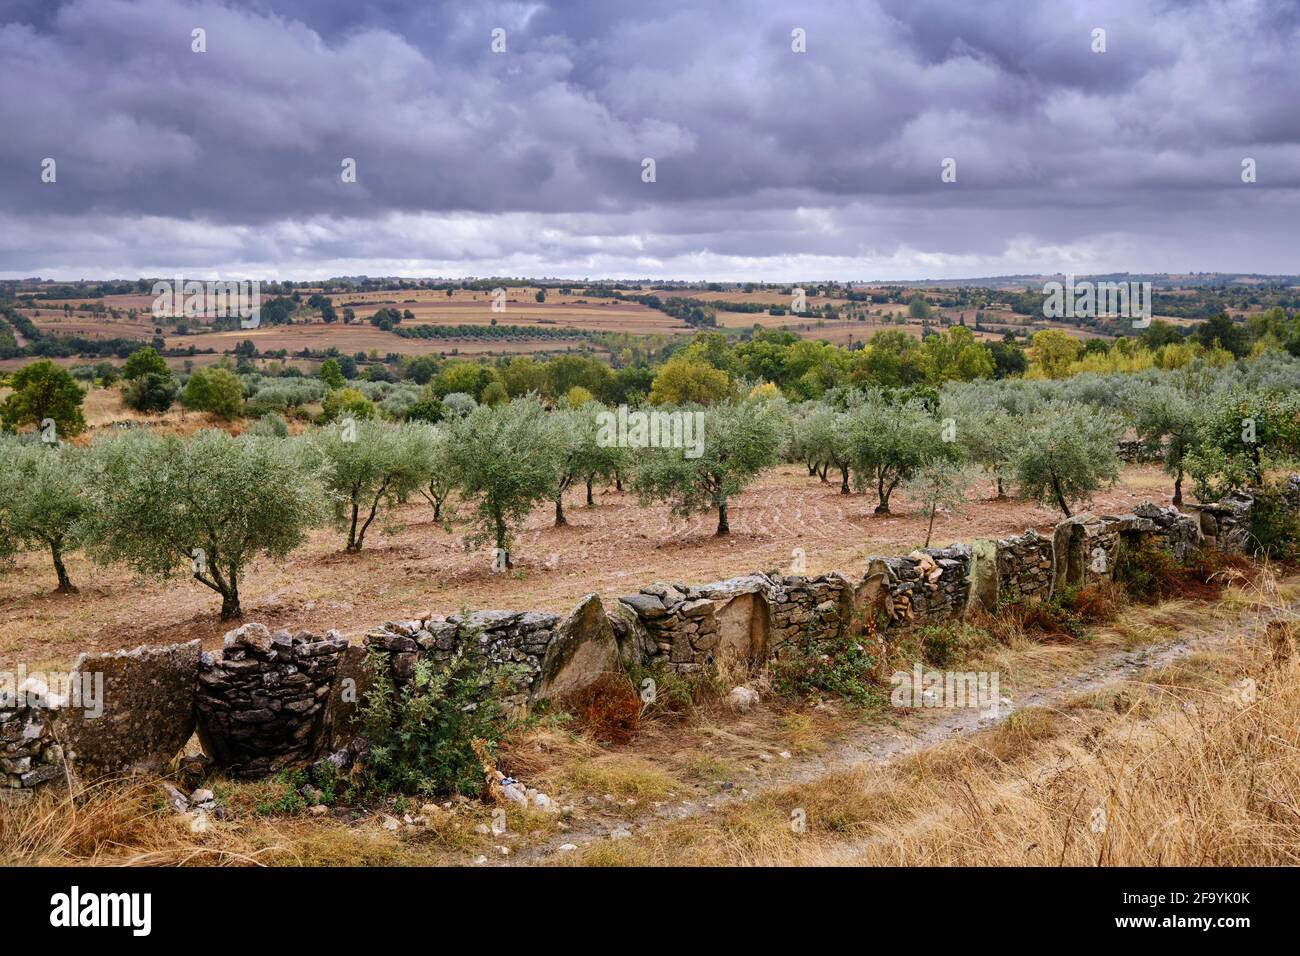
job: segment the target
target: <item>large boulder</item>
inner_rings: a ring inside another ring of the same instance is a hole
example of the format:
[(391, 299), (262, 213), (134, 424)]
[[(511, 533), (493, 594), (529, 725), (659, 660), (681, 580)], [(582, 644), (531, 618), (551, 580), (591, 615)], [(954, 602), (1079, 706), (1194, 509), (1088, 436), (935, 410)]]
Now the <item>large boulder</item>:
[(181, 751), (194, 733), (196, 692), (201, 642), (197, 641), (161, 646), (144, 646), (128, 651), (100, 654), (82, 654), (73, 666), (73, 681), (93, 681), (102, 707), (71, 706), (60, 712), (59, 727), (71, 765), (82, 780), (119, 772), (160, 772)]
[(534, 700), (562, 697), (590, 685), (603, 675), (621, 670), (620, 648), (612, 625), (598, 596), (593, 593), (585, 596), (568, 616), (560, 623), (547, 647), (532, 694)]

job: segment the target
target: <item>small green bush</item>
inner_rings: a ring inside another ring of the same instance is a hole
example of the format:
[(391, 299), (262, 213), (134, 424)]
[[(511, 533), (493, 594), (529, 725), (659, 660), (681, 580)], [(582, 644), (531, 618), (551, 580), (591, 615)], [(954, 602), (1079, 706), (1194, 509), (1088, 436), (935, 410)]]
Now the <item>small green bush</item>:
[(1300, 559), (1300, 520), (1288, 499), (1285, 485), (1277, 482), (1269, 482), (1255, 492), (1253, 505), (1251, 509), (1245, 551), (1270, 559), (1291, 562)]
[(370, 792), (433, 795), (452, 793), (477, 796), (485, 785), (483, 765), (473, 750), (474, 740), (482, 740), (491, 754), (514, 722), (504, 706), (504, 697), (519, 684), (524, 672), (521, 665), (496, 665), (478, 648), (477, 635), (470, 635), (444, 665), (421, 659), (416, 665), (412, 680), (396, 688), (383, 655), (370, 656), (371, 685), (361, 708), (369, 750), (361, 775), (361, 788)]
[(840, 698), (855, 709), (866, 710), (880, 706), (885, 698), (875, 680), (876, 661), (865, 640), (845, 635), (831, 639), (819, 638), (809, 628), (782, 650), (771, 666), (773, 685), (782, 696), (800, 699), (821, 695), (832, 695)]

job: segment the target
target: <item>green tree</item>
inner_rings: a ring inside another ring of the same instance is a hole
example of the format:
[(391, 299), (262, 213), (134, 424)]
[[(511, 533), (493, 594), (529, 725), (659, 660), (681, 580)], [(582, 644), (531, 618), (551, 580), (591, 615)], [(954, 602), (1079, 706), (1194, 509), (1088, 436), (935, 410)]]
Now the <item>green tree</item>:
[(775, 464), (782, 449), (783, 423), (767, 402), (721, 403), (707, 410), (687, 408), (676, 410), (680, 414), (696, 416), (693, 420), (702, 423), (701, 443), (694, 448), (650, 448), (641, 455), (634, 473), (633, 486), (644, 504), (654, 499), (670, 501), (674, 514), (686, 517), (699, 511), (715, 509), (718, 514), (717, 537), (729, 534), (728, 502), (764, 469)]
[(922, 465), (905, 481), (903, 486), (906, 493), (920, 504), (927, 517), (927, 531), (923, 547), (928, 548), (931, 542), (934, 520), (938, 510), (959, 511), (965, 503), (966, 495), (971, 483), (969, 470), (960, 463), (945, 458), (935, 458)]
[(327, 395), (322, 404), (322, 420), (326, 423), (338, 421), (349, 418), (359, 421), (372, 419), (376, 417), (375, 405), (358, 390), (353, 388), (334, 389)]
[(1033, 358), (1032, 367), (1048, 378), (1059, 378), (1067, 373), (1071, 364), (1077, 360), (1082, 347), (1078, 340), (1057, 329), (1044, 329), (1035, 333), (1032, 340)]
[(1245, 327), (1236, 323), (1224, 312), (1199, 324), (1191, 334), (1194, 339), (1207, 348), (1218, 347), (1229, 351), (1237, 358), (1242, 358), (1249, 354), (1251, 345), (1248, 331)]
[(72, 593), (77, 590), (71, 583), (63, 559), (67, 553), (81, 546), (84, 521), (89, 510), (87, 452), (75, 446), (34, 444), (10, 438), (0, 438), (0, 557), (25, 548), (42, 548), (49, 551), (56, 575), (58, 593)]
[(239, 593), (240, 581), (258, 554), (280, 561), (304, 542), (307, 529), (322, 517), (322, 491), (317, 477), (293, 441), (249, 436), (234, 437), (210, 428), (185, 439), (137, 431), (104, 439), (94, 445), (91, 519), (85, 545), (98, 560), (124, 562), (139, 574), (168, 578), (184, 567), (196, 580), (222, 596), (221, 620), (243, 616)]
[(244, 397), (243, 387), (238, 377), (226, 368), (214, 367), (197, 370), (190, 376), (182, 397), (183, 404), (189, 409), (210, 412), (228, 421), (237, 418), (241, 414)]
[(132, 353), (126, 361), (122, 371), (122, 376), (128, 380), (135, 380), (149, 374), (170, 376), (171, 372), (165, 361), (154, 348), (146, 346)]
[(1078, 403), (1053, 400), (1037, 411), (1022, 434), (1020, 446), (1012, 463), (1022, 496), (1046, 504), (1056, 504), (1068, 518), (1071, 514), (1070, 506), (1118, 479), (1118, 462), (1116, 442), (1124, 428), (1123, 422), (1110, 411)]
[(0, 420), (6, 430), (14, 431), (25, 425), (32, 424), (39, 426), (47, 420), (53, 420), (58, 434), (64, 436), (74, 436), (83, 431), (86, 425), (82, 408), (85, 393), (69, 372), (47, 360), (42, 360), (23, 367), (12, 377), (11, 384), (13, 391), (0, 406)]
[(855, 483), (860, 490), (869, 482), (874, 482), (879, 500), (874, 513), (889, 514), (890, 496), (900, 482), (908, 478), (920, 467), (933, 459), (954, 455), (953, 444), (943, 442), (941, 424), (919, 399), (890, 403), (879, 392), (870, 392), (863, 403), (851, 411), (848, 426)]
[(1293, 397), (1282, 398), (1275, 394), (1236, 387), (1212, 396), (1196, 420), (1195, 447), (1184, 456), (1186, 470), (1194, 480), (1197, 497), (1202, 501), (1215, 501), (1233, 491), (1261, 485), (1267, 465), (1294, 455), (1300, 447), (1300, 411)]
[(438, 426), (422, 423), (412, 429), (412, 437), (415, 447), (412, 452), (422, 464), (424, 475), (420, 493), (432, 507), (434, 520), (446, 526), (450, 519), (448, 503), (451, 493), (455, 490), (457, 478), (453, 451), (458, 438), (459, 422), (453, 422)]
[(921, 346), (921, 359), (929, 384), (940, 385), (949, 380), (968, 381), (980, 378), (992, 378), (997, 368), (989, 350), (976, 341), (972, 332), (963, 326), (953, 326), (940, 333), (928, 336)]
[(692, 404), (711, 405), (725, 400), (733, 391), (729, 374), (703, 361), (678, 357), (670, 360), (661, 367), (654, 378), (649, 398), (650, 402), (657, 405), (666, 404), (675, 405)]
[(553, 443), (553, 431), (547, 427), (546, 412), (536, 399), (524, 398), (496, 408), (480, 406), (468, 413), (456, 430), (457, 439), (452, 455), (459, 490), (463, 499), (473, 502), (473, 526), (466, 540), (471, 545), (493, 540), (506, 568), (513, 566), (510, 548), (513, 528), (526, 517), (534, 506), (553, 497), (556, 449)]
[(346, 381), (339, 363), (335, 358), (328, 358), (322, 364), (319, 370), (318, 377), (332, 389), (340, 389), (346, 387)]
[(313, 446), (321, 457), (321, 478), (332, 505), (334, 525), (347, 533), (345, 551), (357, 553), (363, 548), (365, 535), (383, 506), (389, 507), (408, 498), (426, 479), (429, 465), (423, 456), (423, 425), (413, 423), (395, 426), (373, 421), (343, 421), (323, 428), (313, 435)]
[(1172, 383), (1160, 382), (1155, 384), (1142, 383), (1129, 390), (1134, 427), (1147, 452), (1162, 461), (1164, 470), (1174, 479), (1173, 506), (1183, 505), (1182, 487), (1187, 457), (1198, 445), (1197, 423), (1199, 403), (1186, 392)]
[(169, 409), (175, 400), (177, 388), (175, 380), (169, 370), (165, 374), (147, 372), (129, 380), (123, 391), (123, 400), (126, 405), (140, 412), (161, 414)]

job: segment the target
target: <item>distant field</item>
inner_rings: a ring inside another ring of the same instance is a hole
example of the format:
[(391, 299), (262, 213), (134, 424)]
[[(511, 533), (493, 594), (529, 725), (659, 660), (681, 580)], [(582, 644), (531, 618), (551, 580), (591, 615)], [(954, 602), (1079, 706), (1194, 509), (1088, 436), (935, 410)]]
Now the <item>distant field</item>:
[[(307, 320), (279, 326), (177, 335), (171, 322), (156, 322), (149, 311), (155, 298), (150, 293), (43, 301), (22, 309), (43, 332), (101, 339), (149, 340), (161, 329), (168, 349), (216, 350), (188, 357), (194, 364), (206, 366), (231, 353), (240, 342), (251, 339), (261, 352), (337, 349), (346, 354), (364, 353), (478, 357), (559, 352), (581, 346), (583, 338), (542, 337), (542, 329), (573, 328), (586, 333), (616, 332), (637, 336), (677, 336), (694, 334), (691, 326), (665, 313), (634, 302), (547, 291), (544, 303), (536, 302), (537, 287), (508, 288), (504, 312), (492, 312), (492, 295), (489, 291), (418, 289), (331, 294), (337, 313), (351, 307), (357, 315), (353, 324)], [(892, 328), (919, 339), (923, 326), (915, 320), (896, 326), (887, 317), (907, 311), (904, 303), (855, 302), (845, 298), (812, 296), (807, 300), (810, 308), (832, 303), (844, 318), (830, 320), (815, 316), (716, 309), (717, 325), (724, 329), (787, 329), (802, 338), (846, 345), (863, 342), (879, 331)], [(412, 313), (402, 325), (487, 326), (493, 324), (539, 329), (538, 338), (479, 338), (447, 335), (429, 339), (404, 337), (372, 327), (367, 319), (382, 307)], [(1044, 322), (996, 305), (984, 309), (983, 328), (975, 336), (984, 342), (1001, 338), (1003, 332), (1057, 328), (1081, 340), (1103, 336), (1062, 322)], [(717, 291), (666, 287), (643, 289), (664, 299), (682, 296), (718, 305), (726, 303), (791, 306), (790, 297), (779, 288)], [(931, 290), (931, 329), (963, 320), (974, 333), (975, 307), (942, 304), (952, 296)], [(81, 304), (96, 304), (114, 314), (94, 315), (76, 310)], [(25, 359), (0, 360), (0, 370), (25, 365)], [(1156, 316), (1179, 326), (1194, 324), (1195, 320)], [(57, 360), (66, 366), (87, 360), (76, 357)], [(878, 288), (859, 287), (856, 291), (881, 292)], [(173, 358), (168, 360), (178, 367), (186, 358)], [(304, 299), (315, 290), (301, 288)]]

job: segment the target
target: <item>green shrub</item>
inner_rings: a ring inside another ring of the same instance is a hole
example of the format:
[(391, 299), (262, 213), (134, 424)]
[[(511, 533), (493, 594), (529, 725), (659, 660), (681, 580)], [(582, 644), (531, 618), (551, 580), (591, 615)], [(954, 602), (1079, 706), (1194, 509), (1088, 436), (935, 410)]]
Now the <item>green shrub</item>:
[(1254, 493), (1254, 502), (1251, 509), (1245, 551), (1275, 560), (1294, 561), (1300, 558), (1300, 519), (1287, 497), (1285, 484), (1277, 482), (1268, 482)]
[(440, 665), (425, 659), (417, 662), (413, 679), (396, 688), (383, 655), (370, 656), (371, 685), (361, 707), (369, 751), (361, 774), (362, 788), (371, 792), (434, 795), (453, 793), (478, 796), (485, 784), (483, 765), (474, 752), (474, 741), (481, 740), (492, 754), (513, 723), (502, 698), (518, 685), (523, 673), (522, 665), (494, 665), (479, 648), (476, 635), (470, 635), (448, 661)]
[(875, 680), (876, 660), (864, 640), (848, 636), (827, 639), (815, 637), (810, 627), (783, 649), (771, 665), (772, 683), (781, 695), (800, 699), (825, 694), (839, 697), (855, 709), (868, 710), (880, 706), (885, 698)]

